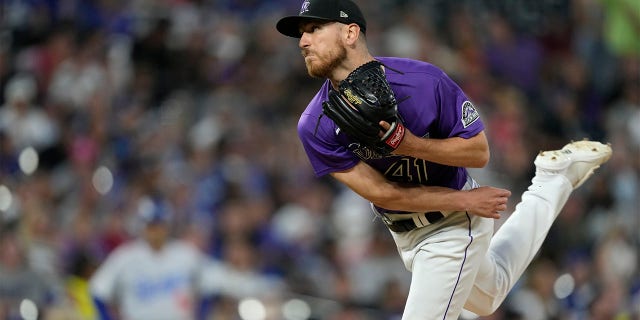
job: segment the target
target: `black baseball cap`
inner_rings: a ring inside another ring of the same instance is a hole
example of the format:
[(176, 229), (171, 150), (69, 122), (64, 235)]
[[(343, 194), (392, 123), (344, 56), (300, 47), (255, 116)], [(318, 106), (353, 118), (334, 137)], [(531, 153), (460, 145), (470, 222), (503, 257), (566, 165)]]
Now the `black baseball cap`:
[(279, 20), (276, 25), (277, 30), (284, 35), (300, 39), (301, 35), (299, 29), (301, 23), (310, 20), (316, 20), (333, 21), (348, 24), (355, 23), (359, 25), (362, 32), (366, 33), (366, 21), (362, 13), (357, 4), (350, 0), (305, 0), (302, 4), (299, 15), (295, 16), (288, 16)]

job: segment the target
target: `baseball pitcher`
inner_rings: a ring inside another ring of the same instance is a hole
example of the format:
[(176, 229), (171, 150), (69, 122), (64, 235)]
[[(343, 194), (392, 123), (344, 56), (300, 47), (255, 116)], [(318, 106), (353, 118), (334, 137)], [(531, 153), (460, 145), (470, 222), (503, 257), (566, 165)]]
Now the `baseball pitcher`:
[(494, 221), (505, 208), (510, 191), (491, 187), (480, 187), (468, 174), (466, 167), (484, 167), (489, 160), (489, 148), (480, 114), (470, 99), (442, 70), (426, 62), (402, 58), (373, 56), (369, 51), (366, 40), (367, 23), (358, 6), (350, 0), (304, 0), (298, 15), (281, 18), (275, 28), (284, 35), (296, 38), (310, 76), (327, 79), (301, 115), (298, 125), (299, 138), (317, 176), (330, 175), (370, 201), (374, 212), (389, 228), (405, 266), (413, 275), (402, 319), (457, 319), (463, 308), (481, 315), (491, 314), (499, 306), (539, 249), (551, 225), (573, 190), (582, 184), (611, 154), (610, 146), (594, 141), (581, 141), (568, 144), (560, 150), (543, 152), (535, 160), (536, 174), (513, 214), (494, 236)]

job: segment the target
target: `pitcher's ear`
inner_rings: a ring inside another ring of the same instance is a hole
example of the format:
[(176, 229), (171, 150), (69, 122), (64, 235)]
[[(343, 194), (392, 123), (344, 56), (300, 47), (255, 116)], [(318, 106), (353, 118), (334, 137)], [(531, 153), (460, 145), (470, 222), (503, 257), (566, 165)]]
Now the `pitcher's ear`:
[(351, 23), (346, 26), (346, 32), (347, 32), (345, 40), (347, 41), (347, 44), (351, 45), (355, 44), (355, 43), (363, 34), (359, 25), (355, 23)]

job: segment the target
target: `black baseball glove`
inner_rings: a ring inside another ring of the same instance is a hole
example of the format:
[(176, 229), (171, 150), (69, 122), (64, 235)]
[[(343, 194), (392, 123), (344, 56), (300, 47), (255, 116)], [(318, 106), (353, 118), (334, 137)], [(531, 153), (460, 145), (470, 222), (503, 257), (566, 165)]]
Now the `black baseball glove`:
[[(330, 89), (329, 100), (322, 103), (323, 113), (333, 120), (340, 129), (356, 141), (383, 155), (387, 155), (393, 152), (398, 147), (404, 136), (405, 130), (398, 114), (396, 98), (387, 81), (380, 62), (375, 60), (364, 64), (349, 74), (347, 78), (339, 83), (339, 90)], [(391, 128), (386, 130), (378, 124), (383, 120), (391, 124)]]

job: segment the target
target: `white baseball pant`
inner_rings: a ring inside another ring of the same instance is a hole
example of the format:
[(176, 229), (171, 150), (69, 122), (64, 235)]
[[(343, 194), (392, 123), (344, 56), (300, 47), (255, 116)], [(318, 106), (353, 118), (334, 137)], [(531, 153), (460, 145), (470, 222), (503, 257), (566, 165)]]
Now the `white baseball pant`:
[(403, 233), (391, 232), (403, 261), (413, 276), (402, 320), (427, 319), (454, 320), (458, 318), (463, 308), (480, 315), (488, 315), (494, 312), (501, 304), (539, 250), (553, 222), (566, 202), (573, 189), (571, 184), (563, 175), (534, 176), (531, 184), (512, 214), (493, 236), (494, 220), (487, 218), (483, 218), (463, 212), (454, 213), (437, 223)]

